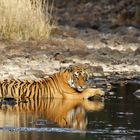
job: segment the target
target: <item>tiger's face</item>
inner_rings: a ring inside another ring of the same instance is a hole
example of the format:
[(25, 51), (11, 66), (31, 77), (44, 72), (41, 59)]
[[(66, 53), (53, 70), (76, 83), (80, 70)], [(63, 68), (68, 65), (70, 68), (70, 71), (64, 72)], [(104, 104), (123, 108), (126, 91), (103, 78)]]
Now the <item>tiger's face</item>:
[(81, 92), (85, 89), (87, 88), (87, 82), (89, 78), (88, 71), (87, 72), (87, 67), (84, 66), (86, 65), (78, 64), (77, 65), (73, 65), (68, 68), (70, 73), (71, 73), (70, 77), (69, 78), (68, 83), (70, 86), (71, 87), (75, 89), (79, 92)]

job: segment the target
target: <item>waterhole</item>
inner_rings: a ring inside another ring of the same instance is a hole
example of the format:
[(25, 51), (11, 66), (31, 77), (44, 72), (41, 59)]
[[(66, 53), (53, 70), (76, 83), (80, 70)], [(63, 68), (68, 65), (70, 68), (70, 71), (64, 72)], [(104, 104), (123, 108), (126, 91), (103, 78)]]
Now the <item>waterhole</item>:
[(8, 103), (1, 104), (0, 113), (0, 138), (10, 140), (24, 140), (39, 139), (44, 140), (49, 139), (53, 140), (55, 139), (59, 140), (66, 139), (68, 140), (75, 139), (81, 140), (86, 139), (86, 140), (93, 139), (106, 139), (104, 140), (113, 139), (132, 139), (130, 140), (140, 139), (140, 98), (139, 98), (133, 94), (136, 90), (140, 89), (140, 81), (131, 81), (123, 85), (117, 84), (114, 83), (112, 90), (108, 91), (104, 100), (83, 101), (75, 100), (46, 99), (34, 100), (29, 99), (25, 102), (17, 102), (13, 104), (6, 104)]

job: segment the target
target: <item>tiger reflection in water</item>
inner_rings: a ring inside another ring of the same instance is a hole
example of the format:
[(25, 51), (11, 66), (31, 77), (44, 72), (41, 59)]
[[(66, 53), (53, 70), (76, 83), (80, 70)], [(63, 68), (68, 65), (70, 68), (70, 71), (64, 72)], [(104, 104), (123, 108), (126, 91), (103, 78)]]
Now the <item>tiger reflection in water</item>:
[[(20, 102), (13, 106), (7, 105), (8, 106), (3, 105), (1, 106), (0, 115), (1, 120), (3, 120), (2, 123), (0, 120), (0, 125), (3, 126), (1, 123), (5, 124), (9, 123), (8, 124), (12, 122), (20, 124), (24, 122), (18, 122), (18, 118), (20, 120), (22, 120), (26, 118), (27, 119), (23, 121), (29, 124), (31, 120), (31, 118), (35, 118), (36, 119), (31, 121), (33, 122), (37, 122), (37, 120), (40, 120), (40, 115), (43, 116), (43, 119), (51, 121), (57, 124), (61, 127), (74, 128), (83, 130), (86, 129), (88, 121), (86, 114), (87, 111), (96, 111), (100, 110), (104, 108), (104, 103), (100, 101), (79, 100), (56, 99), (42, 99), (38, 100), (32, 99), (28, 99), (26, 103)], [(21, 127), (28, 127), (26, 126), (19, 126), (16, 124), (14, 124), (14, 126)], [(6, 110), (6, 115), (4, 114), (5, 112)], [(16, 117), (15, 119), (15, 115), (16, 113)], [(10, 120), (7, 119), (11, 118), (10, 119)]]

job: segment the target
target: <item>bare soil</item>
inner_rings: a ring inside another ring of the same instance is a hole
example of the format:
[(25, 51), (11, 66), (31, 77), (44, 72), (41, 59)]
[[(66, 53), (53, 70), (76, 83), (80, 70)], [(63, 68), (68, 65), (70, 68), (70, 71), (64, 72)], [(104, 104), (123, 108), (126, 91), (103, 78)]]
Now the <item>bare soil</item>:
[(43, 41), (38, 42), (33, 40), (29, 41), (18, 41), (0, 40), (0, 79), (14, 78), (23, 79), (37, 79), (51, 74), (58, 71), (62, 68), (74, 63), (89, 63), (93, 68), (93, 72), (95, 74), (104, 72), (105, 75), (115, 74), (130, 76), (128, 77), (139, 76), (140, 74), (140, 26), (139, 17), (135, 15), (138, 13), (137, 9), (139, 5), (138, 1), (128, 0), (130, 1), (108, 1), (85, 1), (63, 1), (59, 0), (54, 7), (54, 19), (58, 22), (58, 27), (53, 31), (52, 36), (49, 40)]

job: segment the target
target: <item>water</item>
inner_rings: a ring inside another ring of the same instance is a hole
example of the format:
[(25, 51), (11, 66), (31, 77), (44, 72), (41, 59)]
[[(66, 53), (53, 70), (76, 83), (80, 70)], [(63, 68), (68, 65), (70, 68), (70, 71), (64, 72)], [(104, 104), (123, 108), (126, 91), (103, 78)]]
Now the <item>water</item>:
[(140, 99), (131, 94), (138, 89), (140, 89), (140, 84), (137, 82), (130, 82), (124, 86), (114, 85), (113, 90), (107, 93), (104, 101), (92, 101), (70, 100), (60, 100), (56, 99), (52, 100), (47, 99), (33, 100), (29, 100), (25, 103), (19, 103), (15, 105), (11, 106), (7, 105), (2, 105), (0, 111), (0, 138), (6, 140), (25, 140), (37, 139), (44, 140), (48, 139), (53, 140), (60, 140), (64, 139), (69, 140), (85, 140), (102, 139), (107, 140), (111, 139), (118, 140), (136, 140), (140, 139)]

